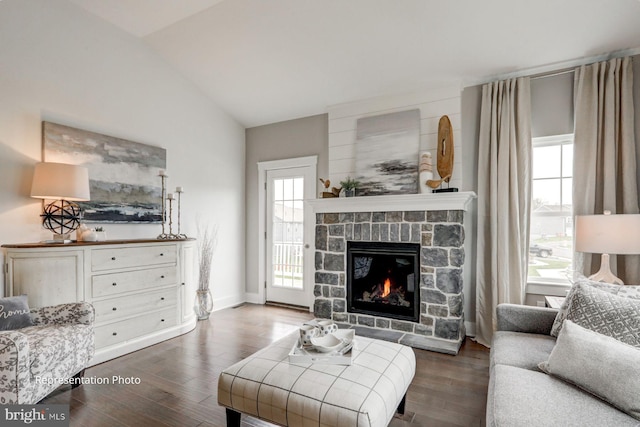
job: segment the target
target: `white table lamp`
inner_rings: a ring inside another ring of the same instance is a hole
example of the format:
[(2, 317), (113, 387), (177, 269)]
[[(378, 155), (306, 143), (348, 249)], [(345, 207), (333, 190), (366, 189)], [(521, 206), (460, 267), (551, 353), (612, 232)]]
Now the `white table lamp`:
[(42, 216), (42, 226), (54, 233), (54, 241), (62, 243), (69, 241), (69, 234), (80, 226), (81, 214), (80, 207), (73, 201), (86, 201), (90, 200), (89, 180), (87, 168), (81, 166), (59, 163), (43, 163), (36, 164), (32, 184), (31, 197), (43, 199), (56, 200), (45, 206)]
[(610, 268), (609, 254), (640, 254), (640, 214), (620, 214), (612, 215), (608, 210), (602, 215), (579, 215), (575, 217), (575, 251), (580, 252), (601, 254), (601, 266), (598, 272), (588, 278), (592, 280), (613, 283), (624, 284), (622, 280), (613, 274)]

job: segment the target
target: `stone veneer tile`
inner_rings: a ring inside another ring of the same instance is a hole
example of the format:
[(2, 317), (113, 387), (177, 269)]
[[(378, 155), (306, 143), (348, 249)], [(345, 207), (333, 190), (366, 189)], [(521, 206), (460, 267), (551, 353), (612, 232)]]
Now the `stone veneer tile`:
[(400, 240), (403, 242), (409, 242), (411, 238), (411, 224), (406, 223), (402, 223), (400, 226)]
[(384, 212), (373, 212), (372, 215), (372, 222), (385, 222), (386, 216)]
[(428, 314), (435, 317), (447, 318), (449, 315), (448, 306), (432, 305), (428, 305), (428, 310), (427, 314)]
[(375, 339), (379, 339), (394, 342), (398, 342), (405, 334), (401, 332), (394, 331), (381, 329), (375, 329), (359, 326), (354, 326), (355, 331), (356, 335)]
[(426, 216), (424, 211), (408, 211), (404, 212), (404, 221), (411, 222), (423, 222), (426, 220)]
[(353, 224), (349, 223), (350, 224), (345, 224), (345, 239), (348, 241), (353, 240)]
[(328, 229), (329, 233), (329, 236), (344, 236), (344, 225), (330, 225)]
[(326, 226), (322, 225), (317, 225), (315, 231), (315, 246), (317, 250), (327, 250), (327, 237), (328, 231)]
[(436, 319), (434, 334), (436, 337), (451, 340), (459, 340), (461, 320)]
[(416, 243), (420, 243), (421, 241), (421, 224), (417, 224), (413, 223), (411, 229), (411, 242)]
[(387, 329), (390, 327), (390, 321), (386, 319), (380, 318), (376, 318), (375, 321), (375, 326), (376, 328)]
[(343, 322), (348, 323), (348, 314), (344, 313), (334, 313), (333, 316), (333, 320), (336, 322)]
[(452, 248), (450, 251), (449, 261), (450, 261), (451, 266), (457, 267), (461, 267), (464, 265), (465, 257), (465, 253), (464, 248)]
[(339, 222), (339, 214), (335, 213), (325, 213), (324, 216), (324, 223), (327, 224), (335, 224)]
[(402, 222), (402, 212), (397, 211), (394, 211), (390, 212), (386, 212), (386, 222), (390, 223), (394, 222), (399, 223), (397, 222)]
[(464, 211), (458, 211), (460, 210), (455, 211), (451, 210), (453, 211), (448, 211), (448, 222), (453, 222), (463, 224), (464, 220)]
[(314, 313), (315, 317), (322, 318), (331, 319), (331, 308), (332, 310), (331, 300), (323, 299), (316, 299), (314, 303)]
[(433, 246), (442, 247), (461, 247), (464, 242), (464, 230), (462, 226), (458, 224), (436, 224), (433, 233)]
[(375, 326), (375, 318), (370, 316), (366, 316), (360, 315), (358, 317), (358, 324), (361, 325), (373, 327)]
[(340, 281), (340, 277), (337, 273), (316, 272), (315, 275), (315, 283), (319, 284), (338, 285)]
[(427, 211), (427, 222), (447, 222), (448, 216), (448, 211)]
[(389, 224), (383, 223), (384, 224), (380, 224), (380, 241), (384, 242), (388, 242), (389, 240)]
[(370, 241), (371, 239), (371, 228), (370, 223), (365, 223), (361, 224), (361, 239), (364, 241)]
[(410, 332), (412, 333), (414, 328), (414, 324), (409, 322), (405, 322), (396, 320), (391, 320), (391, 329), (406, 332)]
[(344, 252), (345, 250), (345, 239), (343, 238), (329, 238), (328, 241), (328, 250), (334, 252)]
[(429, 326), (422, 324), (419, 323), (414, 325), (414, 333), (420, 335), (428, 336), (432, 336), (433, 334), (433, 326)]
[(366, 222), (371, 222), (372, 213), (370, 212), (357, 212), (356, 214), (355, 212), (355, 217), (354, 221), (357, 223)]
[(432, 246), (432, 233), (424, 232), (422, 234), (422, 238), (421, 245), (424, 246)]
[[(324, 256), (324, 270), (331, 271), (341, 272), (345, 271), (345, 256), (342, 254), (338, 254), (326, 253)], [(333, 284), (335, 283), (331, 283), (329, 284)]]
[(344, 223), (353, 222), (354, 220), (354, 213), (343, 213), (339, 214), (339, 221), (340, 223)]
[(345, 298), (346, 296), (346, 292), (344, 288), (340, 287), (331, 286), (330, 289), (330, 297), (337, 298)]
[(389, 241), (392, 242), (399, 242), (400, 240), (399, 228), (398, 224), (394, 223), (390, 224), (389, 225)]
[(333, 301), (333, 305), (332, 309), (334, 313), (339, 313), (346, 312), (346, 303), (344, 299), (334, 299)]
[(435, 267), (445, 267), (449, 266), (449, 255), (447, 250), (442, 248), (436, 247), (422, 247), (420, 255), (420, 261), (423, 265), (427, 265)]
[(374, 223), (371, 227), (371, 241), (379, 241), (380, 239), (380, 224)]
[(323, 253), (318, 251), (316, 251), (315, 254), (315, 269), (317, 270), (321, 270), (323, 265)]
[(461, 269), (457, 268), (437, 268), (436, 271), (436, 287), (445, 293), (452, 294), (458, 294), (462, 292), (462, 282)]

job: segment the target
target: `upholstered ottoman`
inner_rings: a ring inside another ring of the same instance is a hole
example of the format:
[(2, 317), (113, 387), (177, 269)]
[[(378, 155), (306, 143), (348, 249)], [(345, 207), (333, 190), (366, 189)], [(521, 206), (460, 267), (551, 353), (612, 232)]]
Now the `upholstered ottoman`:
[(299, 334), (293, 333), (224, 370), (220, 375), (218, 387), (218, 403), (227, 408), (227, 426), (239, 426), (241, 413), (284, 426), (354, 426), (380, 427), (387, 426), (397, 411), (403, 413), (406, 392), (415, 374), (415, 356), (411, 348), (398, 344), (356, 336), (351, 365), (307, 364), (292, 364), (288, 362), (288, 355)]

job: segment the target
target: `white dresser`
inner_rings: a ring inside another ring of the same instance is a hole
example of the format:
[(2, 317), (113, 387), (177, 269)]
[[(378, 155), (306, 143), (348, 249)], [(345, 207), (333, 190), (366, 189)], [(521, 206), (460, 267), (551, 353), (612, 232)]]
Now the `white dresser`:
[(26, 244), (4, 245), (6, 263), (5, 268), (6, 296), (27, 294), (31, 308), (80, 301), (92, 302), (96, 313), (95, 331), (96, 353), (91, 364), (96, 364), (185, 333), (193, 329), (196, 323), (193, 306), (197, 284), (196, 247), (194, 239), (172, 241), (150, 240), (145, 239), (64, 244)]

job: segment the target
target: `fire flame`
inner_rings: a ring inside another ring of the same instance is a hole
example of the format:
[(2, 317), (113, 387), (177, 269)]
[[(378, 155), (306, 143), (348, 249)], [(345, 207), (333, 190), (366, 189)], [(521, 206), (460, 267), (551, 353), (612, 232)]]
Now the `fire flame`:
[(390, 279), (386, 278), (384, 284), (384, 290), (382, 295), (380, 296), (383, 298), (389, 295), (390, 293), (391, 286)]

